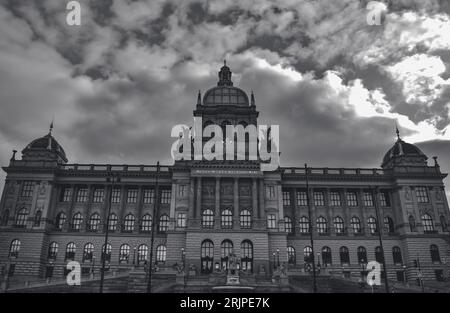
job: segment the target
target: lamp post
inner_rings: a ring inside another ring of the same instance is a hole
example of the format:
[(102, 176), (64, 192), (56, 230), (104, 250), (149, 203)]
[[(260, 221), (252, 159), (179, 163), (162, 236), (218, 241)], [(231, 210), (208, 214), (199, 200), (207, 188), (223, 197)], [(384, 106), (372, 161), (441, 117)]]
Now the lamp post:
[(120, 182), (120, 178), (118, 174), (116, 173), (111, 173), (110, 171), (109, 176), (111, 176), (107, 178), (107, 182), (111, 182), (111, 190), (109, 195), (107, 216), (105, 226), (105, 241), (103, 247), (103, 252), (102, 265), (101, 272), (100, 287), (99, 292), (101, 293), (103, 292), (104, 276), (106, 260), (106, 252), (108, 243), (109, 231), (109, 222), (111, 211), (112, 193), (114, 188), (114, 184), (118, 182)]
[(276, 267), (276, 262), (275, 258), (276, 256), (275, 252), (272, 254), (273, 258), (273, 268), (275, 271)]
[(185, 268), (185, 261), (186, 253), (184, 248), (181, 248), (181, 253), (182, 261), (183, 271)]
[(133, 248), (133, 260), (132, 265), (133, 263), (133, 268), (135, 268), (136, 264), (136, 252), (137, 248), (135, 245)]
[(94, 277), (95, 261), (96, 257), (94, 255), (92, 259), (91, 270), (91, 275), (93, 279)]
[(407, 272), (406, 274), (407, 267), (404, 263), (402, 266), (403, 272), (404, 281), (407, 286)]
[(417, 254), (417, 258), (418, 272), (417, 274), (422, 291), (423, 294), (425, 290), (424, 289), (423, 278), (423, 274), (421, 270), (421, 267), (420, 263), (419, 254)]
[(320, 274), (321, 266), (320, 259), (321, 253), (319, 252), (317, 252), (317, 274)]
[(375, 210), (377, 222), (378, 233), (378, 237), (382, 255), (382, 261), (384, 272), (385, 283), (385, 287), (386, 293), (389, 293), (389, 285), (387, 273), (387, 269), (386, 264), (384, 251), (382, 238), (381, 229), (381, 223), (379, 211), (378, 200), (378, 189), (374, 187), (375, 200), (374, 202), (375, 206)]
[(277, 266), (279, 269), (280, 265), (280, 251), (277, 247), (276, 251), (277, 255)]
[(316, 293), (317, 291), (316, 271), (315, 267), (314, 252), (313, 232), (312, 225), (312, 216), (310, 203), (309, 190), (308, 169), (306, 162), (304, 166), (305, 170), (306, 194), (307, 201), (309, 226), (310, 238), (311, 251), (313, 272), (313, 292)]
[(151, 229), (151, 236), (150, 253), (149, 268), (149, 272), (147, 286), (147, 292), (151, 294), (152, 282), (152, 268), (154, 244), (154, 238), (156, 223), (157, 212), (159, 211), (159, 202), (160, 204), (159, 195), (159, 182), (160, 164), (158, 160), (156, 168), (155, 185), (155, 203), (153, 207), (153, 215)]

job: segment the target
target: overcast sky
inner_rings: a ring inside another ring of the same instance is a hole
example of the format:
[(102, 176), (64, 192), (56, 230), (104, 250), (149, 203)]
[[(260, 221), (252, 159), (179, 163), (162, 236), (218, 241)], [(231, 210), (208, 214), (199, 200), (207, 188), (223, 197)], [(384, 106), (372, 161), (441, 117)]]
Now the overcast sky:
[(379, 167), (384, 154), (395, 142), (395, 120), (405, 141), (415, 143), (430, 157), (437, 155), (443, 171), (450, 171), (450, 132), (446, 132), (450, 119), (450, 0), (395, 0), (392, 5), (385, 1), (381, 25), (368, 25), (365, 0), (205, 1), (181, 1), (81, 0), (81, 26), (69, 26), (66, 22), (66, 0), (0, 0), (0, 164), (7, 165), (13, 149), (21, 150), (35, 138), (45, 135), (53, 116), (55, 121), (54, 135), (65, 150), (70, 163), (106, 163), (133, 164), (172, 163), (169, 151), (174, 139), (170, 137), (171, 126), (181, 123), (191, 124), (198, 90), (205, 91), (217, 84), (217, 74), (225, 58), (233, 73), (233, 83), (248, 92), (254, 90), (260, 123), (280, 125), (281, 162), (283, 166), (301, 166), (306, 162), (315, 167)]

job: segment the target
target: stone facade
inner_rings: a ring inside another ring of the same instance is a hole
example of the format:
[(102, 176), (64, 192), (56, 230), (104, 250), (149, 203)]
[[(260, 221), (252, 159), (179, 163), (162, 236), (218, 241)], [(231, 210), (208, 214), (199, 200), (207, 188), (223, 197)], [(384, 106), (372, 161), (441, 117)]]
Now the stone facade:
[[(108, 241), (111, 246), (108, 267), (114, 270), (125, 270), (140, 266), (149, 255), (145, 248), (151, 247), (151, 230), (143, 216), (151, 215), (155, 226), (153, 260), (162, 269), (185, 263), (187, 267), (195, 267), (197, 273), (207, 274), (206, 262), (220, 268), (226, 264), (227, 249), (223, 241), (231, 242), (233, 251), (254, 275), (270, 274), (279, 263), (285, 264), (289, 275), (303, 274), (306, 248), (311, 244), (304, 220), (309, 217), (305, 195), (308, 190), (316, 261), (324, 271), (360, 273), (365, 262), (376, 259), (375, 250), (379, 244), (378, 229), (381, 233), (389, 278), (397, 279), (406, 272), (408, 280), (416, 279), (418, 270), (413, 263), (418, 259), (425, 280), (433, 280), (448, 276), (447, 262), (450, 252), (449, 227), (449, 209), (443, 183), (446, 174), (441, 173), (436, 158), (434, 165), (428, 166), (426, 156), (416, 147), (399, 139), (384, 157), (382, 167), (377, 169), (343, 168), (307, 168), (309, 190), (306, 189), (306, 168), (280, 168), (271, 172), (262, 172), (258, 161), (178, 161), (169, 166), (143, 165), (101, 165), (69, 164), (63, 150), (51, 133), (34, 141), (23, 150), (21, 160), (12, 158), (9, 165), (3, 168), (8, 173), (0, 204), (0, 264), (8, 268), (14, 267), (14, 275), (49, 276), (49, 268), (53, 268), (52, 276), (62, 276), (68, 259), (79, 261), (85, 272), (101, 266), (101, 250), (105, 240), (105, 224), (109, 209), (114, 216)], [(250, 102), (244, 91), (232, 86), (231, 71), (224, 65), (219, 75), (219, 84), (207, 92), (202, 102), (200, 95), (194, 115), (219, 125), (240, 123), (256, 125), (258, 115), (252, 94)], [(325, 266), (324, 246), (331, 249), (331, 262)], [(66, 253), (69, 242), (75, 245), (74, 258)], [(357, 253), (359, 247), (364, 247), (367, 256), (363, 261)], [(400, 250), (400, 262), (395, 262), (393, 252), (397, 246)], [(84, 253), (87, 243), (93, 244), (93, 253)], [(116, 173), (121, 179), (113, 184), (109, 178)], [(57, 249), (50, 253), (52, 243), (57, 243)], [(159, 195), (154, 196), (157, 183)], [(242, 216), (245, 209), (249, 215)], [(97, 213), (99, 222), (93, 218)]]

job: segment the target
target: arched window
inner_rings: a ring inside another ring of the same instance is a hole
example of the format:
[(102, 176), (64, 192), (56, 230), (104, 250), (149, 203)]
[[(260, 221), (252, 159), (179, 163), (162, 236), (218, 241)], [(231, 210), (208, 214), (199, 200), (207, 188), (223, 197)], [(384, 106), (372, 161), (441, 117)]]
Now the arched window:
[(224, 269), (228, 270), (228, 260), (231, 253), (233, 253), (233, 243), (229, 240), (223, 240), (221, 244), (221, 265), (222, 269)]
[(58, 244), (55, 242), (51, 242), (53, 243), (50, 243), (48, 251), (48, 259), (51, 260), (56, 260), (58, 251)]
[(137, 259), (138, 265), (147, 261), (148, 257), (148, 246), (144, 244), (142, 244), (138, 247), (137, 256), (138, 254)]
[(111, 213), (109, 216), (108, 221), (108, 230), (114, 232), (117, 228), (118, 218), (116, 214), (115, 213)]
[(373, 217), (372, 216), (368, 218), (367, 223), (369, 228), (370, 234), (372, 234), (373, 235), (378, 233), (378, 231), (377, 220)]
[(421, 218), (423, 227), (425, 233), (433, 233), (434, 231), (434, 226), (432, 217), (428, 214), (423, 214)]
[(387, 231), (389, 234), (393, 234), (395, 232), (395, 228), (393, 220), (389, 217), (388, 216), (384, 217), (384, 226)]
[(57, 230), (61, 230), (63, 227), (67, 219), (67, 217), (65, 213), (63, 212), (61, 212), (57, 214), (55, 221), (55, 227)]
[(164, 214), (162, 216), (161, 214), (159, 225), (159, 232), (166, 232), (168, 230), (169, 226), (169, 219), (168, 215)]
[(343, 219), (339, 216), (338, 216), (334, 218), (333, 222), (335, 229), (337, 235), (341, 235), (345, 233), (344, 228), (344, 223)]
[(322, 249), (322, 260), (324, 265), (327, 266), (331, 265), (332, 263), (332, 257), (331, 248), (324, 246)]
[(74, 260), (75, 256), (76, 249), (76, 245), (72, 242), (69, 242), (66, 247), (65, 260)]
[(7, 226), (9, 218), (9, 211), (10, 210), (6, 209), (3, 214), (2, 217), (1, 225), (3, 226)]
[(130, 214), (127, 214), (124, 219), (124, 223), (123, 228), (124, 232), (132, 232), (134, 229), (135, 218), (134, 215)]
[(288, 246), (287, 249), (288, 264), (295, 265), (296, 263), (296, 254), (295, 250), (292, 246)]
[(411, 232), (415, 232), (416, 230), (416, 225), (414, 216), (410, 215), (408, 219), (409, 223), (410, 229)]
[(83, 262), (86, 261), (92, 261), (93, 258), (94, 246), (92, 243), (88, 243), (86, 244), (85, 244), (83, 252)]
[(34, 227), (39, 227), (41, 222), (42, 215), (42, 211), (41, 210), (37, 210), (39, 211), (36, 211), (34, 221)]
[(205, 209), (202, 214), (202, 227), (205, 228), (213, 228), (214, 224), (214, 212), (210, 209)]
[(303, 250), (304, 258), (304, 262), (307, 263), (311, 263), (312, 261), (312, 248), (310, 246), (306, 246)]
[(349, 264), (350, 262), (349, 251), (347, 247), (343, 246), (342, 246), (339, 251), (340, 253), (340, 258), (341, 264)]
[(119, 263), (128, 263), (129, 261), (130, 250), (130, 246), (127, 244), (123, 244), (120, 246), (119, 253)]
[(164, 263), (166, 260), (166, 246), (164, 245), (158, 245), (156, 251), (156, 263)]
[(359, 264), (366, 264), (368, 263), (367, 258), (367, 252), (365, 247), (359, 246), (357, 249), (357, 257)]
[(441, 263), (441, 261), (440, 254), (438, 246), (433, 244), (433, 245), (430, 246), (430, 250), (431, 260), (433, 263)]
[(9, 252), (9, 257), (12, 258), (18, 258), (21, 244), (20, 240), (16, 239), (11, 242)]
[(299, 221), (299, 230), (301, 234), (308, 234), (310, 232), (309, 227), (309, 220), (306, 216), (302, 216)]
[(201, 245), (201, 273), (206, 274), (208, 274), (212, 272), (213, 268), (213, 254), (214, 246), (211, 240), (204, 240)]
[(72, 223), (71, 227), (73, 231), (74, 230), (77, 231), (81, 229), (81, 226), (83, 221), (83, 217), (81, 213), (79, 212), (75, 214), (74, 214), (72, 219)]
[(285, 217), (285, 231), (290, 234), (294, 233), (293, 232), (293, 228), (292, 219), (290, 217), (286, 216)]
[(141, 232), (149, 232), (151, 231), (152, 223), (152, 216), (149, 214), (147, 214), (143, 216), (141, 220)]
[(394, 246), (392, 249), (393, 260), (394, 264), (403, 264), (402, 256), (401, 251), (401, 250), (398, 246)]
[(91, 231), (98, 231), (101, 220), (100, 219), (100, 215), (97, 213), (93, 213), (90, 217), (88, 225), (88, 230)]
[(361, 227), (361, 223), (359, 218), (355, 216), (354, 215), (351, 219), (351, 224), (352, 230), (354, 234), (361, 234), (362, 230)]
[(317, 231), (319, 235), (323, 235), (327, 234), (328, 230), (327, 220), (323, 217), (321, 216), (317, 218)]
[(384, 259), (382, 248), (380, 246), (376, 246), (375, 249), (375, 260), (379, 263), (383, 263)]
[[(108, 243), (106, 246), (106, 251), (105, 250), (105, 245), (102, 245), (101, 256), (101, 260), (103, 263), (103, 258), (105, 258), (105, 262), (110, 262), (111, 260), (111, 256), (112, 248), (111, 244)], [(106, 252), (106, 254), (104, 253)]]
[(447, 231), (447, 223), (445, 217), (446, 216), (441, 215), (440, 218), (441, 227), (443, 232)]
[(25, 228), (26, 226), (26, 225), (28, 214), (27, 210), (24, 208), (19, 210), (16, 216), (16, 224), (15, 226), (19, 228)]
[(247, 209), (245, 209), (240, 212), (240, 227), (244, 229), (250, 229), (252, 226), (252, 222), (251, 211)]
[(221, 224), (222, 228), (232, 228), (233, 222), (232, 218), (233, 218), (232, 212), (230, 209), (226, 209), (222, 211), (221, 218)]
[(244, 240), (241, 244), (241, 267), (243, 271), (253, 272), (253, 246), (252, 242), (248, 240)]

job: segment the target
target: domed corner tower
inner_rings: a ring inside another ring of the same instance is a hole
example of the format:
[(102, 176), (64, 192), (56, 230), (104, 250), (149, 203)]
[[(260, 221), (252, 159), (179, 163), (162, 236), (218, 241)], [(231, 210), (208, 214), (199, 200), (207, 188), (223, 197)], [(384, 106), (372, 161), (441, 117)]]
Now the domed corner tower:
[(68, 161), (64, 150), (62, 147), (52, 135), (50, 129), (49, 133), (42, 137), (35, 139), (22, 150), (22, 161), (55, 161), (59, 164), (66, 164)]
[[(397, 128), (397, 140), (384, 156), (381, 166), (385, 171), (386, 176), (391, 180), (393, 185), (392, 192), (392, 212), (396, 218), (396, 231), (399, 235), (399, 239), (404, 251), (403, 264), (409, 265), (419, 260), (425, 277), (436, 277), (442, 269), (439, 265), (432, 262), (430, 258), (430, 249), (431, 241), (439, 247), (443, 257), (449, 257), (448, 242), (441, 220), (448, 220), (450, 216), (443, 181), (447, 174), (441, 173), (437, 157), (433, 157), (435, 163), (431, 165), (427, 164), (428, 157), (415, 145), (408, 143), (401, 139)], [(412, 266), (406, 266), (406, 272), (409, 281), (417, 278), (417, 269)], [(383, 209), (383, 214), (388, 214), (389, 209)]]
[(428, 157), (416, 146), (412, 144), (408, 143), (404, 141), (400, 138), (398, 128), (397, 130), (397, 140), (393, 146), (387, 151), (383, 158), (381, 166), (384, 169), (391, 169), (397, 166), (427, 167), (427, 163)]
[[(30, 142), (22, 151), (22, 159), (15, 160), (15, 150), (8, 167), (3, 168), (7, 175), (0, 209), (6, 209), (11, 217), (6, 224), (13, 227), (26, 229), (21, 232), (2, 233), (2, 244), (0, 250), (9, 251), (7, 245), (16, 239), (23, 244), (25, 249), (21, 249), (19, 259), (13, 261), (14, 271), (19, 275), (30, 275), (43, 277), (47, 269), (48, 261), (46, 257), (49, 239), (49, 231), (53, 226), (53, 214), (56, 209), (55, 205), (62, 189), (58, 188), (57, 178), (60, 165), (65, 165), (68, 161), (64, 149), (52, 135), (52, 124), (47, 134)], [(22, 223), (18, 226), (17, 218), (19, 214), (26, 217)]]

